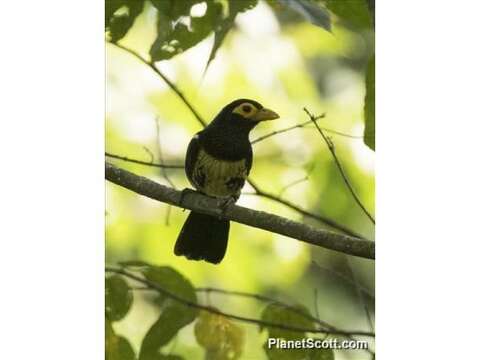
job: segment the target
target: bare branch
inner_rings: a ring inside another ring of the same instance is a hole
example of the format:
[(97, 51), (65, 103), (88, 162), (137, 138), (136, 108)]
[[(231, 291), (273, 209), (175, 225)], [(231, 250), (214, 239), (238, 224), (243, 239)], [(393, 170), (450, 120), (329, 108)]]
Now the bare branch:
[(338, 335), (350, 336), (355, 335), (360, 336), (375, 337), (374, 333), (367, 331), (360, 331), (330, 330), (311, 328), (302, 328), (279, 323), (268, 322), (258, 319), (250, 318), (224, 312), (212, 307), (200, 304), (183, 298), (163, 288), (157, 284), (135, 274), (129, 272), (122, 268), (106, 267), (105, 271), (119, 274), (141, 283), (178, 302), (190, 307), (202, 310), (229, 318), (244, 322), (255, 324), (264, 327), (272, 327), (291, 331), (315, 333), (326, 333)]
[(304, 107), (304, 110), (316, 127), (322, 137), (326, 143), (328, 148), (341, 175), (348, 189), (356, 202), (365, 214), (371, 221), (375, 225), (375, 220), (365, 207), (355, 192), (347, 177), (345, 172), (336, 154), (334, 145), (331, 139), (325, 136), (322, 130), (317, 123), (318, 118), (312, 114)]
[(374, 327), (372, 317), (371, 319), (369, 308), (365, 300), (362, 292), (360, 286), (360, 284), (356, 275), (352, 268), (352, 265), (349, 258), (345, 256), (346, 260), (347, 267), (350, 273), (355, 286), (355, 290), (360, 304), (363, 308), (370, 329), (373, 331)]
[(161, 168), (168, 169), (184, 169), (184, 165), (169, 165), (163, 164), (144, 161), (130, 158), (106, 152), (105, 151), (105, 156), (107, 157), (116, 159), (128, 162), (130, 162), (142, 165)]
[(157, 75), (161, 77), (163, 81), (167, 84), (189, 109), (198, 121), (204, 126), (207, 126), (205, 121), (191, 103), (187, 100), (183, 94), (169, 78), (165, 75), (156, 67), (154, 63), (143, 58), (140, 54), (133, 50), (122, 45), (117, 43), (109, 42), (112, 45), (129, 53), (135, 57), (153, 70)]
[[(285, 128), (280, 130), (277, 130), (262, 136), (250, 142), (254, 144), (271, 137), (285, 132), (299, 128), (304, 128), (311, 124), (313, 120), (308, 120), (310, 121), (303, 122), (290, 127)], [(357, 136), (344, 133), (334, 130), (322, 127), (322, 130), (327, 132), (346, 137), (356, 139), (361, 139), (364, 137), (360, 136)], [(315, 119), (315, 122), (319, 120), (324, 117), (325, 117), (325, 114), (321, 115)]]
[(314, 245), (352, 255), (370, 259), (375, 259), (375, 246), (374, 242), (337, 233), (303, 224), (272, 214), (234, 205), (230, 206), (225, 210), (221, 210), (222, 200), (217, 199), (197, 193), (191, 193), (183, 197), (181, 192), (157, 183), (149, 179), (137, 175), (106, 162), (106, 179), (114, 183), (137, 193), (162, 202), (206, 214), (220, 217), (289, 237)]
[[(164, 164), (164, 161), (160, 137), (160, 129), (159, 122), (158, 118), (155, 118), (156, 136), (156, 141), (158, 156), (161, 165), (165, 165)], [(172, 188), (176, 189), (176, 187), (173, 182), (169, 177), (165, 167), (163, 166), (161, 168), (162, 174), (163, 176)], [(167, 219), (167, 223), (168, 225), (168, 221)]]
[(360, 284), (355, 285), (355, 283), (351, 278), (344, 274), (333, 269), (329, 268), (319, 265), (316, 261), (312, 261), (312, 263), (316, 269), (327, 273), (337, 278), (354, 287), (358, 286), (360, 290), (363, 294), (366, 297), (371, 301), (375, 301), (375, 297), (370, 291), (370, 290)]

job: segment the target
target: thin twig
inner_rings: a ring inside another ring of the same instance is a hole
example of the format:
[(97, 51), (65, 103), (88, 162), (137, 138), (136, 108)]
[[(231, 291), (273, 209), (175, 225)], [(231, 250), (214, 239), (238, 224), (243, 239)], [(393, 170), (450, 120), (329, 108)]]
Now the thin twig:
[(350, 336), (354, 335), (358, 336), (375, 337), (375, 334), (369, 331), (356, 331), (336, 330), (338, 331), (310, 328), (304, 328), (292, 326), (284, 324), (265, 321), (258, 319), (250, 318), (224, 312), (212, 307), (203, 305), (181, 297), (163, 288), (156, 283), (129, 272), (122, 268), (106, 267), (105, 271), (119, 274), (143, 284), (154, 289), (165, 296), (189, 307), (202, 310), (229, 318), (244, 322), (258, 325), (262, 327), (270, 327), (299, 332), (320, 333), (328, 333), (338, 335)]
[(314, 124), (324, 140), (325, 141), (337, 167), (346, 185), (349, 190), (355, 201), (359, 206), (365, 214), (371, 221), (375, 225), (375, 220), (365, 207), (355, 192), (347, 177), (345, 172), (336, 154), (335, 148), (333, 143), (331, 139), (326, 136), (325, 135), (322, 130), (318, 125), (316, 121), (317, 117), (312, 114), (304, 107), (304, 110)]
[[(160, 164), (164, 165), (164, 160), (161, 146), (160, 135), (160, 130), (158, 117), (155, 118), (156, 134), (156, 141), (158, 156), (160, 163)], [(161, 169), (163, 177), (165, 178), (172, 188), (176, 189), (176, 187), (169, 177), (165, 167), (162, 167)]]
[(315, 165), (314, 165), (310, 167), (310, 168), (307, 172), (307, 173), (303, 178), (299, 179), (296, 180), (286, 185), (279, 191), (278, 195), (279, 197), (282, 196), (285, 191), (290, 188), (303, 182), (308, 181), (310, 175), (314, 169), (315, 167)]
[(148, 147), (144, 146), (143, 145), (143, 149), (147, 152), (150, 157), (150, 162), (153, 163), (154, 163), (155, 158), (153, 153)]
[(359, 282), (355, 273), (353, 270), (350, 259), (348, 257), (344, 257), (346, 258), (347, 268), (348, 268), (352, 278), (355, 285), (355, 289), (359, 302), (363, 308), (369, 327), (371, 331), (374, 331), (374, 326), (373, 321), (371, 317), (370, 312), (361, 290)]
[(304, 182), (308, 180), (309, 179), (309, 175), (307, 175), (302, 178), (296, 180), (288, 184), (282, 188), (279, 192), (278, 196), (282, 196), (285, 191), (294, 186)]
[(153, 70), (156, 74), (162, 78), (162, 79), (172, 90), (182, 101), (189, 109), (196, 119), (204, 126), (207, 124), (197, 111), (185, 97), (183, 94), (169, 78), (165, 75), (156, 67), (154, 63), (145, 59), (137, 52), (118, 43), (114, 43), (109, 41), (110, 44), (129, 53), (135, 57)]
[(215, 293), (226, 295), (231, 295), (243, 297), (250, 298), (260, 301), (274, 304), (285, 308), (292, 312), (297, 314), (322, 326), (327, 330), (338, 330), (338, 329), (324, 321), (320, 320), (318, 316), (316, 317), (306, 313), (294, 306), (286, 304), (270, 297), (258, 294), (239, 291), (226, 290), (222, 289), (209, 287), (203, 288), (196, 288), (196, 292)]
[(105, 156), (107, 157), (116, 159), (124, 161), (138, 164), (148, 166), (161, 168), (168, 169), (184, 169), (184, 165), (169, 165), (163, 164), (144, 161), (136, 159), (134, 159), (123, 156), (105, 152)]
[[(324, 267), (320, 265), (316, 262), (312, 260), (312, 263), (315, 267), (316, 268), (324, 272), (326, 272), (333, 276), (337, 277), (337, 278), (342, 280), (352, 286), (355, 286), (355, 283), (351, 278), (344, 274), (329, 268)], [(360, 290), (364, 295), (368, 297), (370, 301), (375, 301), (375, 297), (370, 291), (370, 290), (360, 284), (357, 284)]]
[[(294, 129), (307, 127), (307, 126), (311, 124), (312, 120), (308, 120), (310, 121), (303, 122), (290, 127), (289, 127), (279, 130), (274, 131), (265, 135), (259, 137), (251, 142), (251, 144), (254, 144), (273, 136), (276, 135), (286, 132), (287, 132)], [(361, 139), (364, 137), (360, 136), (357, 136), (344, 133), (334, 130), (322, 127), (322, 130), (327, 132), (346, 137), (356, 139)], [(321, 119), (321, 118), (325, 117), (325, 114), (323, 114), (314, 120), (317, 121)]]
[(291, 202), (283, 198), (277, 196), (262, 189), (255, 183), (250, 179), (249, 183), (255, 191), (253, 195), (266, 198), (284, 205), (304, 216), (314, 219), (318, 221), (344, 233), (351, 236), (366, 240), (366, 238), (360, 234), (333, 220), (322, 215), (310, 212)]
[[(160, 137), (160, 130), (159, 121), (158, 117), (155, 118), (156, 136), (156, 141), (158, 156), (161, 164), (163, 165), (164, 163)], [(162, 166), (161, 171), (163, 176), (170, 185), (172, 188), (176, 189), (175, 185), (168, 175), (167, 170), (163, 167)], [(165, 220), (165, 225), (169, 227), (169, 222), (171, 211), (171, 205), (167, 205)]]
[[(314, 322), (319, 325), (324, 327), (328, 331), (338, 331), (339, 329), (320, 319), (318, 308), (317, 299), (317, 289), (315, 289), (315, 305), (314, 303), (316, 317), (306, 313), (297, 307), (284, 303), (276, 299), (263, 295), (258, 294), (239, 291), (226, 290), (218, 288), (206, 287), (202, 288), (196, 288), (195, 291), (198, 292), (205, 292), (207, 296), (211, 293), (216, 293), (231, 296), (237, 296), (254, 299), (260, 301), (273, 304), (282, 307), (307, 319)], [(357, 340), (351, 335), (343, 335), (347, 338), (353, 340)], [(322, 340), (324, 340), (328, 337), (329, 333), (327, 332)], [(367, 349), (368, 352), (372, 353), (371, 351)]]

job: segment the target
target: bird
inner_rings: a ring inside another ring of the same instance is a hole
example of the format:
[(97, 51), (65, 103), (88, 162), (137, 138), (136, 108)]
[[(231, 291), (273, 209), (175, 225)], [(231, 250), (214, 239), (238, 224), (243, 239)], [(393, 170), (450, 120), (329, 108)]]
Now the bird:
[[(209, 124), (201, 131), (195, 134), (188, 145), (185, 160), (185, 171), (190, 184), (199, 192), (208, 196), (225, 200), (224, 204), (230, 204), (236, 202), (251, 170), (253, 157), (252, 146), (249, 139), (249, 134), (260, 122), (278, 119), (279, 115), (274, 111), (264, 107), (259, 102), (249, 99), (238, 99), (225, 106)], [(202, 260), (214, 264), (220, 263), (225, 255), (228, 243), (229, 229), (229, 221), (220, 217), (200, 213), (192, 211), (188, 216), (177, 238), (174, 249), (174, 255), (183, 256), (190, 260)]]

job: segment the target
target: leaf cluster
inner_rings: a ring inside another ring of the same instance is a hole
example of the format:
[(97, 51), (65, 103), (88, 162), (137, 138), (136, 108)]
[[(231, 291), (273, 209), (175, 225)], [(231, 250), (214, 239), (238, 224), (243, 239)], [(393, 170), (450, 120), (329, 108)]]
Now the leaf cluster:
[[(279, 304), (269, 304), (262, 313), (261, 319), (265, 322), (287, 324), (300, 328), (314, 328), (315, 326), (308, 309), (302, 305), (298, 305), (294, 307), (287, 308)], [(287, 350), (275, 347), (268, 347), (268, 342), (265, 342), (264, 349), (269, 359), (274, 360), (334, 360), (334, 354), (332, 349), (289, 349)], [(294, 341), (306, 338), (306, 333), (281, 329), (272, 327), (266, 327), (269, 338), (281, 339)]]

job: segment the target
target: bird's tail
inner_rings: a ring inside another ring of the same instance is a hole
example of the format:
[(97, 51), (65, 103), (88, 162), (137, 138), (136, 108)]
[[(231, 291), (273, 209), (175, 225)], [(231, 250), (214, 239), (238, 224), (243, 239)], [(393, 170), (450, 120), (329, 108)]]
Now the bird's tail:
[(174, 250), (175, 255), (179, 256), (183, 255), (192, 260), (204, 260), (211, 263), (217, 264), (222, 260), (225, 254), (228, 242), (229, 224), (228, 220), (219, 219), (213, 216), (197, 213), (192, 211), (185, 222), (176, 242)]

